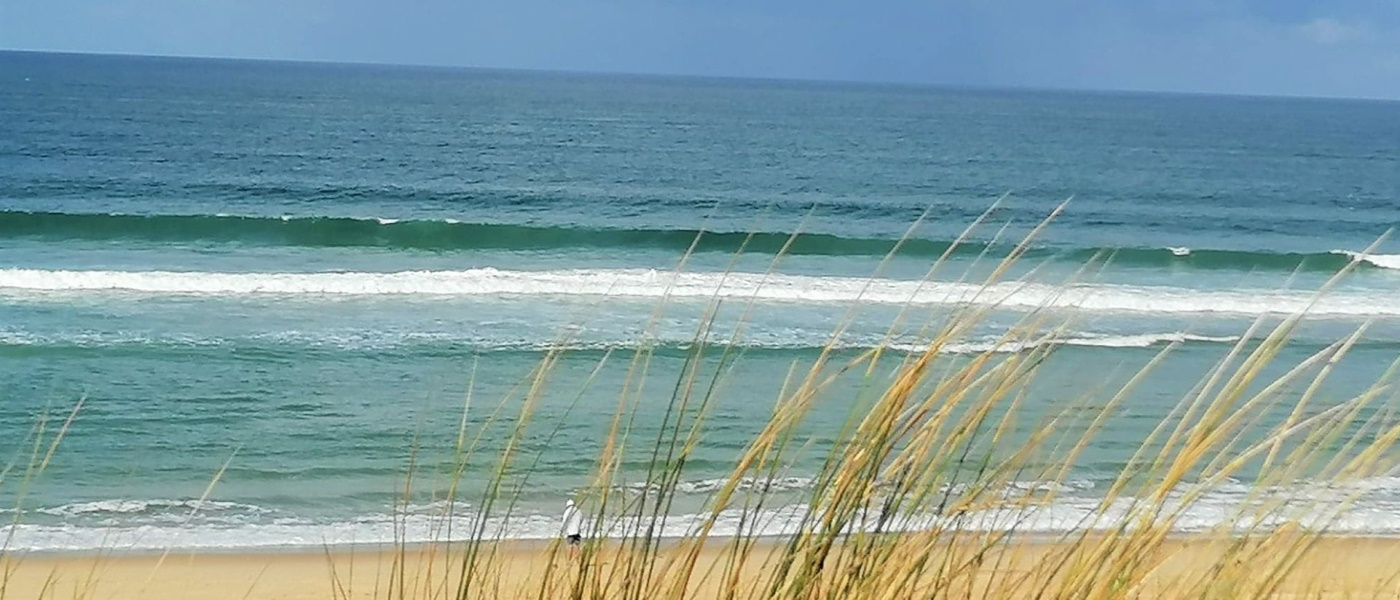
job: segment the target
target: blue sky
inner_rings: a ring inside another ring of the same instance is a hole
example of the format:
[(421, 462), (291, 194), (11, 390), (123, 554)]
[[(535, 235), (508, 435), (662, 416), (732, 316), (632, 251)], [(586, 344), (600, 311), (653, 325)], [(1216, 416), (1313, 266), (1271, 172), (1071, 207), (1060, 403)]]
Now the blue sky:
[(0, 4), (0, 48), (19, 49), (397, 63), (543, 69), (979, 85), (1400, 98), (1400, 0), (864, 0), (398, 0), (3, 0)]

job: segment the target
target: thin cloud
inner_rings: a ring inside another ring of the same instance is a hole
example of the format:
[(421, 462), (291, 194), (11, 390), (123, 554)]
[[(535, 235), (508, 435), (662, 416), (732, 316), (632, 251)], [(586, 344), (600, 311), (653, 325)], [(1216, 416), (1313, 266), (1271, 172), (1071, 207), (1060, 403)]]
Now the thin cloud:
[(1372, 36), (1369, 27), (1364, 24), (1352, 24), (1333, 18), (1317, 18), (1298, 27), (1300, 33), (1307, 39), (1315, 43), (1325, 45), (1337, 45), (1363, 41)]

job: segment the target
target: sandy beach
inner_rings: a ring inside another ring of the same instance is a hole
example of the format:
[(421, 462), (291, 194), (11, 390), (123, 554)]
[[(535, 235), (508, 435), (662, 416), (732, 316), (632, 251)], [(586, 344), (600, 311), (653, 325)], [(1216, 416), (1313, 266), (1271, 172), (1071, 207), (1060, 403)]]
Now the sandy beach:
[[(6, 576), (1, 598), (184, 599), (226, 599), (437, 598), (456, 597), (454, 565), (459, 563), (463, 549), (434, 546), (399, 550), (341, 548), (325, 551), (275, 552), (236, 554), (208, 553), (203, 554), (68, 556), (8, 556), (3, 560)], [(1329, 538), (1316, 543), (1277, 590), (1276, 597), (1395, 597), (1400, 590), (1400, 540), (1377, 538)], [(565, 550), (541, 543), (518, 542), (479, 546), (478, 551), (494, 555), (480, 585), (502, 598), (540, 598), (540, 580), (553, 571), (554, 589), (543, 597), (568, 594), (570, 560)], [(1219, 544), (1199, 541), (1176, 541), (1165, 544), (1152, 584), (1141, 589), (1142, 597), (1172, 597), (1219, 564)], [(1019, 577), (1028, 582), (1040, 577), (1035, 566), (1066, 547), (1060, 544), (1036, 542), (1004, 548), (987, 556), (974, 580), (980, 584)], [(719, 583), (702, 575), (723, 564), (727, 555), (716, 542), (702, 549), (687, 596), (699, 598), (718, 597)], [(744, 574), (750, 585), (765, 571), (764, 559), (775, 545), (759, 545), (745, 563)], [(616, 548), (603, 548), (595, 559), (606, 573), (616, 557)], [(674, 548), (662, 549), (658, 568), (677, 553)], [(1224, 567), (1249, 572), (1250, 565), (1228, 564)], [(1034, 589), (1035, 585), (1022, 582), (1021, 589)]]

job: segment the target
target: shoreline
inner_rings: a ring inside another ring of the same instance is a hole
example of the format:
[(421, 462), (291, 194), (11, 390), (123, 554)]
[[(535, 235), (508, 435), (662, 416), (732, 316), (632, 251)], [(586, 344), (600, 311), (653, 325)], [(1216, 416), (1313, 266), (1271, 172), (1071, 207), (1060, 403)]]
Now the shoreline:
[[(515, 550), (542, 550), (563, 539), (533, 538), (506, 538), (475, 541), (465, 539), (441, 541), (339, 543), (333, 544), (300, 544), (224, 547), (118, 548), (58, 550), (46, 549), (36, 550), (0, 548), (0, 558), (19, 557), (47, 560), (84, 559), (122, 557), (141, 558), (166, 556), (269, 556), (373, 554), (395, 552), (419, 552), (423, 550), (441, 548), (458, 548), (470, 545), (503, 545)], [(1340, 532), (1316, 535), (1317, 539), (1332, 542), (1395, 543), (1400, 546), (1400, 534)], [(1166, 542), (1177, 544), (1247, 539), (1241, 535), (1226, 535), (1209, 532), (1173, 532), (1166, 535)], [(1012, 540), (1021, 545), (1049, 546), (1064, 544), (1067, 533), (1026, 532), (1016, 534)], [(791, 539), (792, 535), (773, 534), (749, 536), (742, 539), (762, 546), (774, 546)], [(674, 536), (653, 537), (662, 547), (670, 547), (689, 538)], [(721, 545), (733, 541), (734, 536), (710, 536), (705, 545)], [(956, 537), (972, 539), (992, 532), (960, 532)], [(1108, 531), (1090, 531), (1085, 538), (1100, 539), (1107, 535)], [(599, 538), (601, 546), (613, 545), (623, 538)], [(1261, 540), (1268, 532), (1261, 532), (1248, 538)], [(843, 541), (851, 536), (845, 535), (837, 538)], [(900, 535), (908, 532), (881, 534)]]
[[(96, 555), (0, 555), (1, 590), (7, 598), (80, 598), (166, 600), (196, 598), (223, 600), (381, 598), (390, 585), (407, 597), (429, 597), (456, 584), (464, 544), (451, 543), (390, 547), (362, 545), (299, 551), (211, 552), (176, 551), (150, 554), (111, 553)], [(1325, 535), (1304, 555), (1282, 584), (1279, 597), (1350, 597), (1400, 593), (1400, 539)], [(551, 549), (553, 541), (519, 540), (485, 544), (484, 563), (501, 598), (536, 597), (541, 585), (562, 585), (559, 569), (573, 559), (563, 545)], [(1235, 557), (1222, 554), (1223, 542), (1219, 537), (1177, 538), (1150, 552), (1159, 563), (1145, 585), (1161, 594), (1225, 565), (1225, 569), (1242, 568)], [(973, 578), (976, 582), (1025, 576), (1063, 552), (1079, 553), (1083, 550), (1065, 542), (1036, 536), (1019, 536), (1008, 543), (993, 546), (987, 562)], [(746, 581), (759, 582), (781, 537), (762, 538), (741, 566)], [(729, 537), (709, 541), (700, 548), (694, 573), (702, 574), (726, 561)], [(623, 558), (616, 544), (599, 543), (592, 557), (603, 573)], [(716, 580), (707, 576), (697, 576), (691, 597), (718, 597)], [(933, 550), (951, 556), (978, 548), (976, 537)], [(652, 564), (664, 569), (675, 547), (668, 544), (660, 547)], [(1254, 557), (1267, 563), (1275, 559), (1276, 549)], [(544, 584), (552, 571), (555, 578)]]

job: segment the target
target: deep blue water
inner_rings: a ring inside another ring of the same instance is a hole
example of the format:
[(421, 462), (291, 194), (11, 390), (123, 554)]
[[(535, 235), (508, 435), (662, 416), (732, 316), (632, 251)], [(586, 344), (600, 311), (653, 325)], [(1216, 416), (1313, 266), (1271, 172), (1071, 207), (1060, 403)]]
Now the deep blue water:
[[(469, 387), (475, 427), (561, 339), (568, 346), (523, 449), (539, 466), (520, 489), (525, 519), (514, 535), (550, 535), (558, 501), (585, 483), (627, 373), (627, 353), (612, 355), (588, 388), (579, 389), (608, 351), (654, 342), (658, 349), (638, 423), (658, 423), (710, 297), (727, 296), (712, 337), (745, 351), (719, 396), (711, 433), (686, 473), (692, 511), (766, 417), (791, 365), (810, 363), (840, 322), (851, 321), (838, 344), (851, 354), (878, 343), (911, 299), (914, 327), (896, 332), (897, 348), (916, 349), (928, 341), (915, 326), (993, 300), (959, 280), (981, 281), (990, 264), (1064, 201), (1068, 203), (1011, 274), (1034, 282), (991, 289), (1000, 307), (941, 360), (984, 349), (1029, 311), (1044, 306), (1068, 325), (1030, 398), (1042, 409), (1124, 379), (1173, 340), (1184, 344), (1126, 404), (1124, 425), (1106, 433), (1071, 477), (1068, 513), (1093, 497), (1141, 439), (1258, 317), (1303, 308), (1314, 290), (1400, 221), (1400, 104), (1359, 101), (961, 89), (153, 58), (0, 53), (0, 453), (26, 456), (25, 436), (37, 416), (86, 398), (86, 406), (44, 478), (26, 490), (14, 546), (37, 548), (92, 548), (113, 530), (142, 545), (242, 546), (380, 540), (392, 535), (392, 505), (416, 438), (431, 458), (452, 447)], [(1321, 302), (1280, 361), (1296, 362), (1369, 321), (1370, 329), (1325, 390), (1328, 403), (1364, 389), (1400, 352), (1400, 242), (1386, 240)], [(834, 392), (809, 425), (816, 445), (834, 435), (851, 407)], [(1400, 485), (1380, 481), (1364, 506), (1382, 516), (1400, 501)], [(821, 457), (798, 457), (784, 475), (797, 498)], [(991, 211), (928, 283), (918, 283), (965, 229)], [(227, 460), (212, 503), (190, 518), (191, 505)], [(1360, 520), (1362, 531), (1400, 531), (1393, 517)], [(882, 267), (882, 259), (922, 216), (898, 254)], [(0, 485), (0, 500), (19, 497), (13, 478)], [(1079, 267), (1104, 254), (1109, 264), (1084, 275)], [(430, 515), (433, 497), (421, 497), (411, 510)], [(770, 276), (774, 254), (801, 230)], [(695, 243), (680, 280), (669, 275)]]

